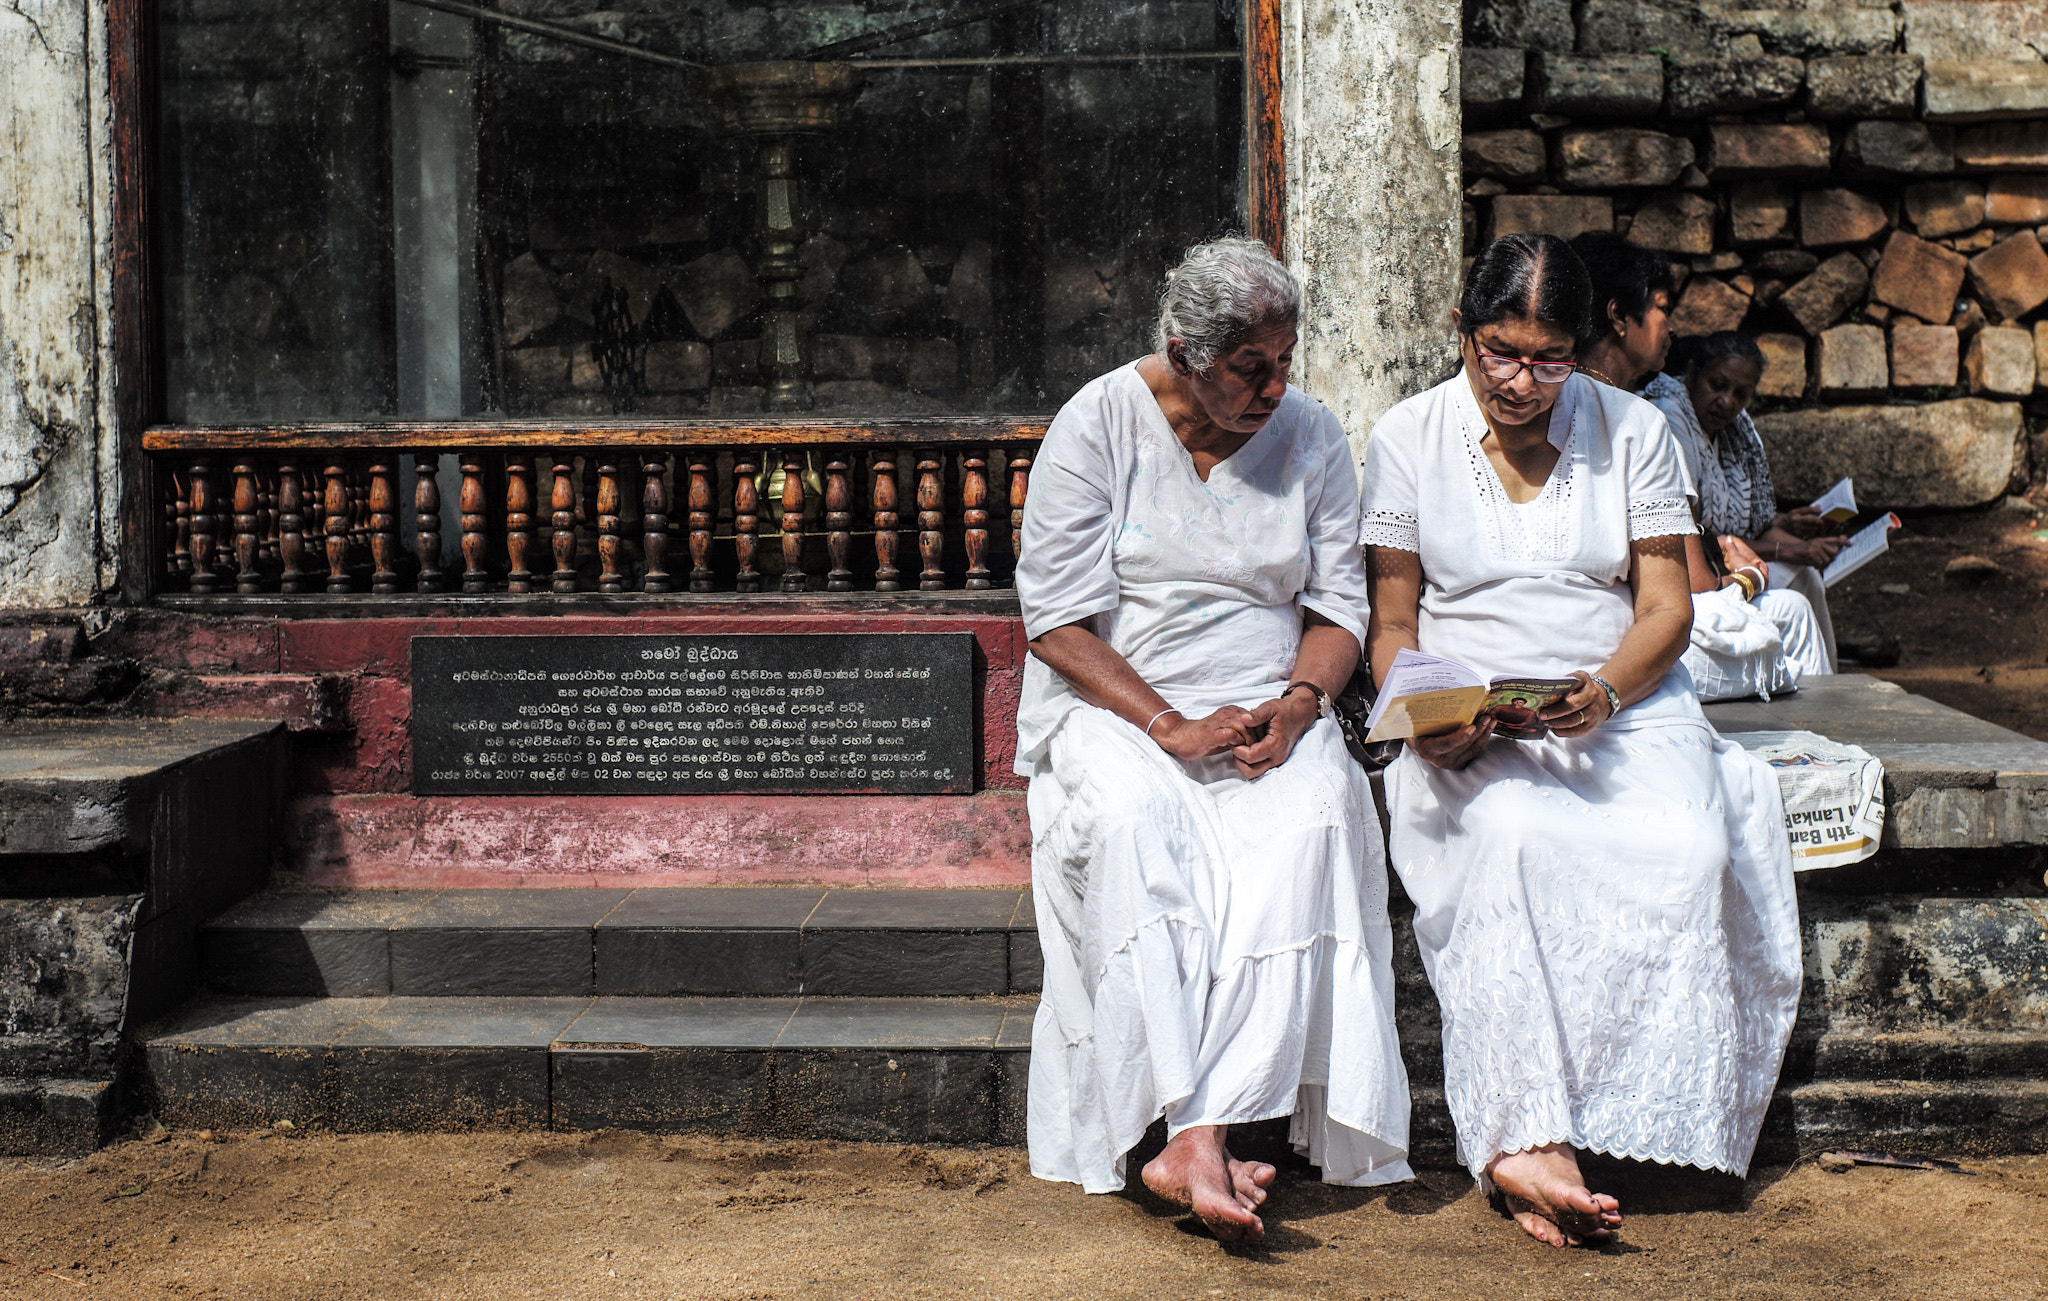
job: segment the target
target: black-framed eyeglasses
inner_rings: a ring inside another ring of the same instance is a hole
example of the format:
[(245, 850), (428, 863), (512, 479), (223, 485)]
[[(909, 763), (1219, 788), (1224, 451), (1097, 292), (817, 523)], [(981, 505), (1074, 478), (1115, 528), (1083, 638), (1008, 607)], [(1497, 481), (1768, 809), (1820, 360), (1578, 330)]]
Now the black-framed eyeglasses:
[(1512, 381), (1526, 367), (1538, 382), (1548, 384), (1563, 383), (1577, 367), (1574, 362), (1528, 362), (1521, 359), (1493, 354), (1478, 350), (1475, 344), (1475, 352), (1481, 372), (1490, 378), (1502, 381)]

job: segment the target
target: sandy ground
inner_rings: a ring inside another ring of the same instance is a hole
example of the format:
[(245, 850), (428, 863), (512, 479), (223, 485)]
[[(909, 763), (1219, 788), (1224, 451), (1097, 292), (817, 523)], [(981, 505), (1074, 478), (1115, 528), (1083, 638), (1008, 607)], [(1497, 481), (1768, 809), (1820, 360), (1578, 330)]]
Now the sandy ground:
[[(1872, 671), (1922, 695), (2048, 741), (2048, 510), (2018, 510), (2002, 505), (1979, 512), (1911, 517), (1892, 537), (1892, 550), (1837, 586), (1829, 595), (1837, 628), (1846, 631), (1860, 624), (1877, 623), (1900, 639), (1903, 655), (1897, 667)], [(1951, 562), (1968, 555), (1990, 560), (1998, 571), (1979, 578), (1944, 577)]]
[(1487, 1208), (1461, 1171), (1433, 1171), (1387, 1190), (1332, 1189), (1283, 1173), (1265, 1250), (1230, 1252), (1145, 1196), (1092, 1196), (1030, 1178), (1021, 1152), (591, 1135), (201, 1137), (179, 1132), (152, 1143), (128, 1139), (82, 1162), (0, 1162), (0, 1294), (42, 1297), (403, 1298), (603, 1297), (701, 1299), (961, 1297), (1062, 1298), (1297, 1296), (1364, 1298), (1973, 1298), (2039, 1298), (2048, 1269), (2048, 1157), (1975, 1162), (1977, 1177), (1863, 1168), (1832, 1175), (1810, 1163), (1759, 1172), (1744, 1186), (1661, 1170), (1606, 1168), (1595, 1183), (1617, 1191), (1632, 1214), (1617, 1245), (1559, 1251), (1534, 1244)]

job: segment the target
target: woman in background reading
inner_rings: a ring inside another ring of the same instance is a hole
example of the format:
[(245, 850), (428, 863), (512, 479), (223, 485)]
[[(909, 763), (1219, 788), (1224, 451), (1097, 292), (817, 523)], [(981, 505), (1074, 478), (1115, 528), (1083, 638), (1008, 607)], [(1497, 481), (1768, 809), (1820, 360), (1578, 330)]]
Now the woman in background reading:
[(1442, 1010), (1446, 1090), (1462, 1158), (1534, 1237), (1558, 1247), (1612, 1232), (1622, 1220), (1615, 1198), (1589, 1190), (1575, 1158), (1583, 1151), (1745, 1173), (1791, 1027), (1800, 983), (1799, 940), (1782, 806), (1771, 770), (1712, 732), (1678, 663), (1692, 612), (1682, 540), (1694, 530), (1677, 448), (1658, 411), (1642, 400), (1574, 373), (1592, 304), (1586, 269), (1567, 245), (1548, 235), (1513, 235), (1494, 242), (1473, 265), (1457, 312), (1463, 372), (1396, 407), (1376, 426), (1366, 460), (1362, 523), (1372, 594), (1369, 655), (1382, 680), (1403, 646), (1459, 661), (1482, 675), (1576, 677), (1578, 688), (1542, 713), (1552, 735), (1536, 741), (1494, 740), (1490, 721), (1410, 743), (1386, 774), (1393, 863), (1416, 906), (1415, 933)]
[(1163, 288), (1155, 353), (1088, 383), (1057, 414), (1035, 463), (1016, 584), (1031, 648), (1019, 712), (1018, 772), (1029, 777), (1034, 893), (1046, 971), (1031, 1053), (1027, 1133), (1033, 1174), (1103, 1193), (1124, 1188), (1124, 1156), (1163, 1115), (1170, 1142), (1142, 1171), (1150, 1189), (1192, 1210), (1224, 1240), (1257, 1241), (1273, 1166), (1236, 1160), (1225, 1144), (1229, 1125), (1293, 1115), (1293, 1137), (1330, 1183), (1371, 1184), (1404, 1178), (1409, 1099), (1394, 1030), (1384, 855), (1369, 788), (1327, 707), (1357, 666), (1366, 625), (1365, 580), (1357, 549), (1355, 463), (1334, 415), (1287, 383), (1300, 306), (1296, 281), (1262, 244), (1230, 238), (1192, 249)]

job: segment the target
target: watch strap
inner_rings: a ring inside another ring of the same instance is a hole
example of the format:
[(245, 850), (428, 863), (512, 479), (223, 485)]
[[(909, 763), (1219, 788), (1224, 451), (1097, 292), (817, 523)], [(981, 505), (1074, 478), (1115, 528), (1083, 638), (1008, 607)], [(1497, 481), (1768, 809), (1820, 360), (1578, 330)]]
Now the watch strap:
[(1284, 696), (1298, 689), (1306, 689), (1311, 692), (1316, 702), (1318, 719), (1328, 717), (1331, 711), (1331, 704), (1329, 694), (1315, 683), (1305, 680), (1297, 680), (1289, 684), (1280, 695)]

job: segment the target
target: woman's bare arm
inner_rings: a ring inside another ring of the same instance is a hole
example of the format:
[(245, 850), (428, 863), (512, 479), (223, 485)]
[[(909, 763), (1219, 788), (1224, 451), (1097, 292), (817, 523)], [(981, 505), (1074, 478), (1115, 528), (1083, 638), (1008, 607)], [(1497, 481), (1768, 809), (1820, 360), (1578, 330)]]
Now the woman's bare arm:
[(1052, 668), (1087, 702), (1110, 711), (1141, 729), (1150, 728), (1149, 736), (1169, 752), (1182, 759), (1201, 758), (1253, 743), (1253, 729), (1247, 722), (1250, 712), (1230, 705), (1200, 719), (1187, 719), (1175, 710), (1135, 670), (1122, 655), (1077, 622), (1049, 630), (1030, 642), (1030, 651)]
[[(1316, 702), (1308, 692), (1298, 690), (1261, 704), (1249, 712), (1246, 722), (1255, 734), (1264, 729), (1258, 740), (1232, 751), (1242, 775), (1250, 779), (1284, 763), (1302, 734), (1317, 720)], [(1334, 699), (1348, 684), (1359, 658), (1358, 642), (1352, 633), (1312, 610), (1305, 611), (1303, 633), (1289, 681), (1313, 683)]]
[(1713, 592), (1725, 584), (1719, 576), (1715, 575), (1706, 557), (1702, 540), (1697, 534), (1684, 538), (1686, 567), (1690, 592), (1695, 593)]

